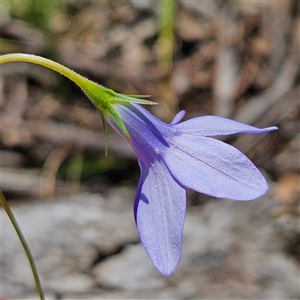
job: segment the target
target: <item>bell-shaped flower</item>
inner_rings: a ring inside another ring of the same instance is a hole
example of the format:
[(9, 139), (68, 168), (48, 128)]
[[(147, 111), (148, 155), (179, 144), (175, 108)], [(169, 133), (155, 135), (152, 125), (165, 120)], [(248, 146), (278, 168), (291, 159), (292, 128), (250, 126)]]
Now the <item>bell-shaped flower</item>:
[(263, 176), (250, 160), (238, 150), (227, 144), (211, 137), (242, 133), (260, 134), (278, 129), (274, 127), (261, 129), (224, 118), (213, 116), (199, 117), (180, 123), (185, 113), (179, 112), (171, 124), (166, 124), (155, 117), (138, 104), (154, 104), (141, 98), (145, 96), (127, 95), (117, 93), (85, 78), (64, 66), (45, 58), (33, 55), (14, 53), (0, 56), (0, 64), (15, 61), (23, 61), (38, 64), (54, 70), (67, 77), (78, 85), (99, 110), (103, 118), (104, 131), (106, 140), (105, 118), (115, 130), (130, 143), (137, 156), (141, 170), (141, 174), (134, 205), (135, 218), (141, 240), (148, 254), (160, 272), (168, 276), (174, 271), (180, 260), (182, 243), (182, 234), (185, 216), (186, 202), (185, 187), (215, 197), (236, 200), (251, 200), (261, 196), (267, 192), (268, 186)]
[[(184, 115), (183, 111), (176, 116), (171, 124), (167, 124), (158, 119), (138, 104), (116, 103), (113, 107), (125, 124), (131, 138), (131, 145), (137, 156), (141, 170), (141, 174), (134, 205), (135, 218), (141, 240), (148, 254), (159, 271), (165, 275), (170, 275), (178, 265), (181, 256), (182, 238), (186, 206), (185, 187), (214, 197), (236, 200), (251, 200), (261, 196), (268, 191), (268, 184), (260, 172), (246, 156), (234, 147), (212, 137), (241, 133), (261, 134), (278, 129), (274, 127), (261, 129), (221, 117), (213, 116), (199, 117), (180, 123)], [(122, 136), (127, 139), (112, 118), (108, 117), (107, 119), (111, 126)]]

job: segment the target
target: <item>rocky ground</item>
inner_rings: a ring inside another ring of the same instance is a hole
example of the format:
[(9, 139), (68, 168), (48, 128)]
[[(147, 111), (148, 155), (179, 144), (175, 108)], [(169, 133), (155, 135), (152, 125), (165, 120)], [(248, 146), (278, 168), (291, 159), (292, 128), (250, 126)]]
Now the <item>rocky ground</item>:
[[(172, 276), (164, 277), (155, 269), (139, 241), (132, 214), (132, 200), (135, 192), (130, 188), (114, 189), (105, 197), (98, 194), (86, 193), (68, 197), (58, 198), (48, 202), (34, 201), (29, 204), (12, 207), (32, 250), (41, 278), (47, 299), (215, 299), (299, 299), (299, 265), (295, 256), (289, 250), (295, 234), (299, 234), (298, 218), (292, 212), (281, 213), (282, 206), (276, 204), (276, 199), (270, 194), (252, 202), (235, 202), (223, 200), (211, 200), (201, 206), (189, 208), (187, 213), (184, 234), (182, 259), (178, 268)], [(2, 297), (9, 299), (37, 299), (30, 269), (15, 233), (6, 216), (2, 211), (2, 222), (1, 239)]]

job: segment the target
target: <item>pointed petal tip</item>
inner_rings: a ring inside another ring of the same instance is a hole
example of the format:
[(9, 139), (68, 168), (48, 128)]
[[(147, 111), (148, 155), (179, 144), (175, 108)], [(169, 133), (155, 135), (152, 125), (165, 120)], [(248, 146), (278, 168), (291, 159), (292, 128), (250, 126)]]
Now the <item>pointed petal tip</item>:
[(228, 199), (236, 201), (249, 201), (256, 200), (268, 193), (269, 189), (268, 183), (267, 182), (264, 177), (263, 178), (261, 174), (261, 181), (259, 185), (256, 186), (258, 187), (253, 187), (248, 189), (248, 193), (246, 193), (242, 196), (239, 198), (228, 198)]
[(177, 247), (179, 247), (175, 253), (169, 249), (156, 249), (158, 250), (153, 252), (153, 247), (149, 247), (142, 241), (144, 247), (146, 252), (153, 263), (154, 265), (161, 274), (165, 276), (171, 276), (176, 269), (180, 261), (181, 255), (181, 241), (179, 246)]
[(157, 269), (161, 272), (161, 274), (167, 277), (170, 277), (174, 272), (177, 266), (176, 267), (170, 270), (161, 270)]
[(182, 110), (178, 112), (175, 116), (170, 124), (171, 125), (175, 125), (181, 122), (181, 121), (184, 117), (186, 113), (186, 111), (184, 110)]
[(180, 245), (180, 249), (176, 249), (178, 250), (177, 254), (172, 253), (168, 253), (168, 251), (161, 251), (161, 248), (160, 251), (159, 255), (153, 255), (153, 247), (147, 247), (147, 245), (142, 241), (144, 247), (146, 252), (154, 265), (159, 272), (163, 275), (168, 277), (172, 275), (176, 269), (179, 264), (181, 256), (181, 242)]
[(170, 264), (165, 264), (157, 263), (153, 260), (152, 260), (155, 266), (160, 273), (165, 276), (168, 277), (172, 275), (176, 269), (179, 263), (180, 259), (176, 260), (178, 261), (174, 261)]
[(175, 127), (183, 132), (195, 135), (202, 136), (220, 136), (227, 135), (244, 133), (251, 134), (260, 134), (267, 133), (273, 131), (278, 130), (278, 127), (274, 126), (263, 128), (259, 128), (233, 120), (217, 116), (207, 115), (209, 116), (205, 116), (193, 118), (175, 125)]
[(261, 130), (265, 130), (263, 131), (268, 132), (278, 130), (278, 127), (276, 126), (272, 126), (270, 127), (264, 128)]
[(261, 191), (257, 196), (252, 199), (249, 200), (255, 200), (263, 196), (268, 193), (269, 189), (268, 183), (266, 182), (265, 181), (265, 185), (261, 190)]

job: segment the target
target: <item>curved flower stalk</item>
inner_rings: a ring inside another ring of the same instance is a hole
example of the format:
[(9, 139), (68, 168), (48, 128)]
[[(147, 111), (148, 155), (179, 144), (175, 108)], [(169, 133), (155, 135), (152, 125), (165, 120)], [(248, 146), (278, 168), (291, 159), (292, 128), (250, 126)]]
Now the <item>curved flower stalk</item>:
[(153, 102), (141, 99), (133, 95), (123, 95), (103, 87), (54, 62), (35, 56), (17, 54), (13, 56), (0, 56), (0, 62), (17, 61), (26, 61), (40, 64), (59, 72), (77, 83), (99, 110), (102, 116), (132, 147), (136, 153), (141, 170), (141, 175), (134, 203), (134, 214), (140, 237), (146, 251), (159, 271), (166, 276), (170, 275), (176, 268), (180, 260), (182, 243), (182, 234), (185, 216), (186, 200), (185, 188), (189, 188), (201, 193), (207, 194), (213, 197), (237, 200), (250, 200), (260, 197), (268, 191), (268, 186), (263, 176), (250, 160), (245, 155), (235, 148), (211, 137), (242, 133), (261, 134), (278, 129), (274, 126), (262, 129), (217, 116), (207, 116), (194, 118), (184, 122), (180, 122), (184, 116), (183, 110), (177, 114), (171, 124), (166, 124), (151, 114), (138, 104), (153, 104)]

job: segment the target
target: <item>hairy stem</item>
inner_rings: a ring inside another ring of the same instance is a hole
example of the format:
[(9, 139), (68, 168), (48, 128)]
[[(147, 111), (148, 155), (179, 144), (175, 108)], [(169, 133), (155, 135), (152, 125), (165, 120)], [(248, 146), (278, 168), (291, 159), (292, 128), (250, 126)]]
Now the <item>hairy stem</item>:
[(86, 81), (89, 81), (74, 71), (64, 66), (49, 59), (44, 58), (36, 55), (19, 53), (13, 53), (11, 54), (0, 55), (0, 64), (6, 63), (9, 62), (27, 62), (37, 64), (53, 70), (68, 78), (75, 83), (80, 86)]

